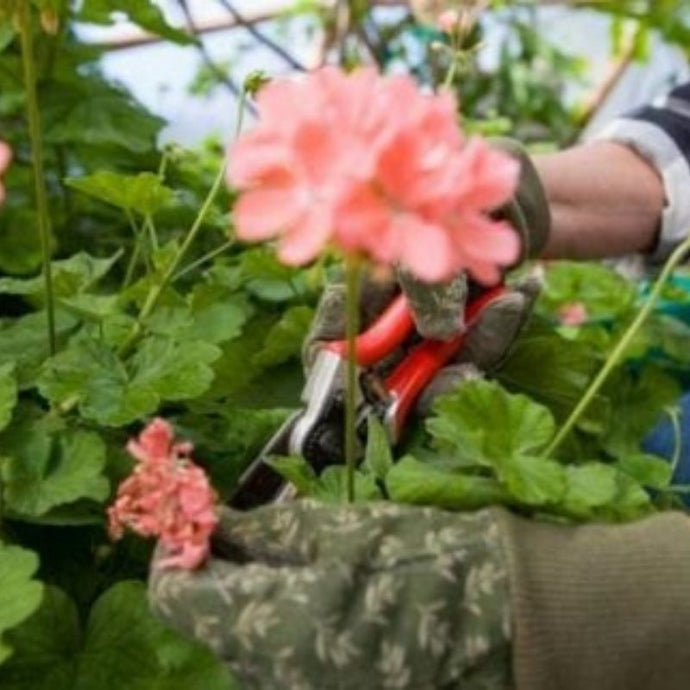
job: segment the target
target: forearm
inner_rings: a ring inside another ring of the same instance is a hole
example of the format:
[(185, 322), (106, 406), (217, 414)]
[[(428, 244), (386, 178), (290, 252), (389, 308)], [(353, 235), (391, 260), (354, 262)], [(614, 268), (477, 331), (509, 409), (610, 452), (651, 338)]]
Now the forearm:
[(654, 167), (625, 145), (613, 142), (602, 141), (576, 147), (554, 154), (536, 156), (534, 160), (545, 188), (552, 216), (552, 226), (550, 238), (544, 254), (545, 258), (594, 259), (612, 257), (652, 250), (655, 244), (665, 200), (662, 180)]

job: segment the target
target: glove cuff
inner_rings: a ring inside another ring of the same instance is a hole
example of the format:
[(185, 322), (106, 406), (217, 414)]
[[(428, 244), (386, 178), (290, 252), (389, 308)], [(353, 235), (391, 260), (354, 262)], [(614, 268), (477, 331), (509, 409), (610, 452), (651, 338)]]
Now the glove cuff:
[(509, 202), (499, 209), (498, 215), (504, 218), (520, 233), (523, 249), (519, 262), (540, 256), (548, 241), (551, 228), (551, 215), (545, 190), (538, 172), (531, 158), (524, 147), (515, 140), (504, 138), (492, 138), (490, 143), (514, 158), (520, 163), (520, 177), (515, 195)]
[(690, 675), (690, 653), (686, 647), (690, 635), (690, 519), (679, 513), (668, 513), (625, 525), (589, 525), (568, 527), (525, 520), (497, 510), (504, 535), (509, 566), (514, 627), (513, 665), (517, 690), (680, 690), (687, 689)]

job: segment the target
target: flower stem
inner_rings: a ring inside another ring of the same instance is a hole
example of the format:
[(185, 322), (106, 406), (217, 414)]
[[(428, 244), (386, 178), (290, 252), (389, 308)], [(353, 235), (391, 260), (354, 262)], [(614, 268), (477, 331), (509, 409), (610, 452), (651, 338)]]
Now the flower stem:
[(347, 499), (349, 503), (353, 503), (355, 499), (355, 473), (357, 449), (356, 424), (357, 380), (356, 339), (359, 332), (359, 282), (361, 267), (359, 257), (349, 253), (346, 257), (346, 327), (347, 357), (345, 391), (345, 451), (347, 486)]
[(162, 278), (151, 288), (134, 325), (128, 337), (119, 350), (120, 356), (127, 356), (141, 334), (144, 322), (156, 306), (161, 295), (172, 279), (185, 255), (196, 238), (211, 207), (219, 191), (223, 181), (225, 172), (225, 165), (222, 165), (211, 189), (193, 224), (173, 259), (168, 266)]
[(52, 278), (50, 239), (51, 238), (50, 219), (45, 181), (40, 116), (37, 97), (37, 80), (33, 38), (33, 29), (30, 3), (23, 2), (18, 11), (24, 79), (26, 94), (26, 106), (32, 154), (32, 161), (38, 225), (42, 256), (47, 319), (48, 343), (51, 356), (56, 353), (55, 306)]
[[(226, 167), (224, 162), (220, 168), (211, 189), (184, 240), (173, 259), (167, 267), (163, 277), (151, 288), (128, 337), (119, 349), (118, 353), (122, 358), (129, 354), (141, 335), (144, 322), (156, 306), (161, 295), (173, 279), (176, 274), (181, 263), (198, 234), (223, 183)], [(246, 94), (243, 90), (239, 100), (236, 136), (241, 131), (246, 103)]]
[(653, 309), (659, 297), (664, 286), (675, 269), (690, 251), (690, 236), (681, 244), (676, 249), (668, 259), (644, 304), (633, 321), (625, 332), (572, 412), (544, 453), (544, 457), (552, 456), (571, 432), (620, 360), (626, 350)]
[(205, 254), (182, 269), (173, 277), (173, 281), (176, 281), (182, 277), (205, 263), (222, 254), (235, 244), (235, 239), (230, 239), (218, 247)]

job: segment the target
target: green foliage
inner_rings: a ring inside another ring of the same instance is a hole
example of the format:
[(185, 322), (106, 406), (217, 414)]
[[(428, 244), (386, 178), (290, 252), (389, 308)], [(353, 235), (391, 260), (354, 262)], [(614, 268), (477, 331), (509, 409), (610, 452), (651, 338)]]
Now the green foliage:
[(38, 567), (38, 558), (31, 552), (16, 546), (0, 544), (0, 665), (13, 654), (13, 646), (2, 639), (2, 635), (27, 619), (40, 605), (43, 593), (43, 586), (33, 578)]
[(17, 402), (17, 396), (18, 394), (16, 381), (14, 375), (14, 365), (9, 363), (0, 366), (0, 432), (4, 429), (11, 419), (13, 410)]
[(367, 421), (368, 426), (367, 441), (363, 466), (379, 480), (384, 481), (393, 466), (393, 456), (387, 434), (383, 426), (375, 416), (371, 415)]
[(181, 690), (192, 687), (202, 687), (209, 690), (231, 690), (234, 686), (222, 665), (209, 650), (186, 640), (164, 627), (149, 611), (144, 586), (137, 582), (122, 582), (109, 589), (95, 604), (85, 625), (81, 625), (74, 602), (60, 589), (49, 587), (38, 611), (8, 636), (16, 652), (0, 673), (0, 689), (5, 690), (69, 690), (98, 688), (102, 690), (150, 690), (154, 687), (161, 690)]
[(126, 15), (127, 19), (145, 29), (166, 39), (182, 45), (194, 42), (193, 38), (184, 32), (173, 28), (166, 22), (161, 11), (152, 0), (85, 0), (78, 18), (82, 21), (100, 24), (112, 24), (113, 15), (119, 13)]
[(151, 216), (172, 200), (173, 194), (172, 190), (162, 184), (160, 178), (152, 173), (140, 173), (136, 175), (124, 175), (107, 171), (99, 171), (91, 175), (79, 178), (69, 178), (64, 181), (69, 186), (93, 197), (126, 211), (132, 211), (145, 216)]
[(63, 430), (58, 423), (48, 417), (38, 417), (29, 410), (22, 418), (0, 436), (0, 444), (4, 456), (0, 470), (3, 488), (3, 503), (8, 514), (23, 519), (45, 518), (51, 509), (83, 499), (102, 501), (109, 495), (109, 484), (104, 475), (106, 449), (102, 440), (95, 432)]
[[(434, 416), (427, 422), (427, 427), (435, 442), (435, 447), (442, 453), (456, 457), (461, 465), (488, 465), (505, 457), (526, 455), (539, 452), (545, 447), (555, 432), (555, 423), (548, 409), (535, 403), (525, 396), (508, 394), (496, 383), (483, 381), (465, 385), (457, 395), (441, 397), (434, 405)], [(497, 424), (487, 424), (487, 420), (499, 420)]]

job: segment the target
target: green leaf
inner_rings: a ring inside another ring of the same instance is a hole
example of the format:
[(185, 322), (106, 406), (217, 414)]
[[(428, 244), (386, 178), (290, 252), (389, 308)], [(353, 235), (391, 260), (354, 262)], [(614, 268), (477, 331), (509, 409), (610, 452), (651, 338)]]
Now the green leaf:
[(77, 403), (83, 416), (108, 426), (121, 426), (154, 412), (163, 400), (177, 401), (195, 398), (205, 392), (212, 382), (214, 374), (210, 365), (221, 353), (214, 345), (197, 341), (178, 342), (168, 338), (151, 337), (145, 339), (127, 366), (109, 349), (97, 342), (85, 340), (71, 344), (68, 348), (46, 362), (38, 382), (40, 392), (56, 406), (70, 402)]
[(286, 302), (304, 294), (306, 287), (304, 277), (304, 272), (285, 266), (279, 262), (274, 252), (264, 248), (257, 248), (244, 251), (241, 258), (241, 269), (247, 289), (251, 294), (262, 300), (269, 302)]
[(433, 407), (434, 416), (427, 421), (427, 428), (434, 440), (434, 444), (437, 449), (457, 457), (459, 464), (479, 464), (492, 466), (507, 459), (537, 453), (545, 447), (555, 433), (555, 422), (549, 410), (521, 394), (510, 394), (496, 382), (479, 380), (466, 383), (458, 390), (437, 400)]
[(628, 454), (620, 458), (616, 464), (620, 470), (634, 479), (642, 486), (657, 489), (662, 489), (668, 487), (671, 482), (673, 471), (671, 464), (667, 461), (653, 455), (639, 453), (637, 454)]
[(563, 503), (565, 511), (577, 516), (586, 517), (595, 509), (605, 506), (613, 501), (618, 491), (617, 477), (618, 473), (613, 466), (597, 462), (592, 462), (576, 466), (569, 466), (565, 468), (567, 485)]
[(85, 177), (75, 178), (66, 178), (65, 183), (69, 186), (93, 197), (126, 211), (135, 212), (143, 216), (152, 216), (161, 208), (172, 201), (174, 193), (171, 189), (165, 186), (156, 174), (148, 172), (143, 172), (136, 175), (126, 175), (102, 170)]
[[(104, 259), (95, 258), (85, 252), (80, 252), (67, 259), (51, 262), (53, 287), (54, 295), (58, 298), (67, 298), (87, 291), (99, 282), (111, 269), (121, 255), (121, 251), (108, 258)], [(36, 298), (44, 296), (45, 283), (43, 275), (29, 279), (0, 278), (0, 293), (19, 295)]]
[[(343, 466), (329, 466), (318, 477), (312, 467), (304, 458), (297, 456), (273, 458), (269, 464), (287, 480), (296, 487), (300, 496), (308, 496), (329, 503), (341, 504), (347, 501), (347, 469)], [(381, 493), (375, 482), (374, 477), (355, 472), (355, 498), (357, 502), (362, 502), (381, 499)]]
[(272, 457), (267, 463), (272, 467), (286, 480), (294, 485), (300, 495), (307, 496), (311, 496), (317, 489), (319, 480), (312, 466), (301, 456)]
[(372, 413), (368, 418), (368, 428), (367, 441), (363, 466), (374, 475), (377, 479), (384, 480), (393, 465), (393, 457), (387, 433), (380, 421)]
[(447, 509), (472, 510), (495, 504), (504, 504), (510, 501), (505, 490), (496, 479), (439, 470), (410, 456), (406, 456), (397, 462), (388, 473), (386, 479), (386, 488), (391, 499), (398, 502), (419, 505), (435, 506)]
[[(31, 313), (13, 320), (4, 321), (0, 320), (0, 365), (10, 363), (16, 365), (16, 376), (20, 389), (33, 383), (42, 364), (49, 356), (49, 346), (47, 326), (47, 316), (45, 311)], [(59, 309), (56, 313), (56, 332), (61, 342), (64, 336), (77, 325), (75, 318)]]
[[(327, 467), (321, 474), (315, 487), (310, 496), (324, 502), (342, 505), (348, 501), (348, 480), (346, 467), (339, 465)], [(374, 477), (370, 475), (365, 475), (356, 470), (354, 478), (355, 503), (374, 501), (382, 498), (380, 490), (376, 484)]]
[(43, 516), (52, 509), (85, 498), (102, 502), (108, 495), (110, 487), (104, 473), (106, 452), (104, 443), (96, 433), (80, 431), (54, 431), (48, 418), (31, 419), (27, 417), (5, 431), (0, 438), (0, 446), (4, 455), (0, 468), (3, 484), (4, 502), (8, 511), (15, 517), (30, 519)]
[(0, 676), (0, 690), (143, 690), (188, 690), (193, 687), (208, 690), (232, 690), (235, 686), (220, 661), (202, 645), (189, 641), (165, 627), (149, 612), (144, 583), (126, 581), (113, 586), (96, 601), (83, 631), (73, 601), (58, 588), (48, 587), (42, 605), (34, 615), (10, 633), (9, 639), (16, 649), (14, 656), (6, 663)]
[(545, 284), (537, 306), (537, 310), (543, 310), (552, 315), (557, 315), (559, 309), (569, 303), (578, 302), (584, 305), (590, 318), (595, 319), (619, 319), (628, 314), (633, 307), (637, 296), (636, 286), (611, 269), (595, 262), (574, 262), (559, 261), (550, 264), (547, 269)]
[(132, 359), (133, 373), (132, 384), (138, 387), (150, 387), (161, 399), (175, 401), (195, 398), (207, 390), (214, 377), (213, 370), (209, 365), (220, 356), (220, 350), (213, 345), (199, 341), (177, 342), (171, 339), (151, 337), (145, 340)]
[[(561, 337), (555, 330), (533, 323), (518, 340), (506, 361), (497, 373), (499, 381), (512, 390), (526, 394), (538, 402), (547, 406), (558, 420), (564, 420), (579, 400), (596, 370), (598, 361), (598, 353), (586, 344)], [(602, 416), (596, 410), (606, 402), (600, 397), (593, 405), (591, 416)]]
[(497, 464), (496, 471), (501, 481), (506, 487), (510, 494), (517, 502), (531, 506), (540, 506), (560, 503), (566, 491), (566, 477), (564, 469), (558, 462), (543, 458), (524, 455), (514, 455)]
[(146, 323), (148, 329), (154, 334), (170, 336), (178, 340), (196, 340), (214, 344), (218, 344), (235, 339), (241, 334), (244, 326), (253, 311), (244, 295), (219, 295), (216, 301), (208, 301), (200, 296), (196, 290), (190, 306), (162, 307), (156, 310), (152, 316)]
[(150, 387), (133, 385), (130, 375), (122, 362), (106, 347), (93, 341), (81, 341), (73, 344), (46, 362), (38, 380), (39, 392), (55, 406), (77, 403), (82, 416), (108, 426), (119, 426), (129, 423), (154, 411), (159, 404), (160, 398)]
[(603, 438), (604, 447), (612, 455), (619, 458), (638, 453), (641, 441), (660, 418), (665, 408), (676, 403), (682, 393), (676, 381), (655, 367), (646, 367), (638, 378), (620, 370), (609, 379), (605, 387), (605, 393), (611, 401), (611, 408)]
[(110, 317), (118, 316), (119, 299), (118, 295), (102, 295), (81, 294), (68, 298), (61, 298), (58, 300), (61, 307), (71, 314), (80, 319), (86, 321), (90, 321), (99, 323)]
[(127, 92), (102, 80), (90, 72), (80, 80), (71, 75), (63, 79), (55, 79), (47, 83), (40, 93), (44, 137), (47, 143), (85, 149), (93, 156), (95, 147), (106, 147), (110, 149), (103, 158), (112, 160), (112, 151), (119, 149), (138, 154), (151, 153), (155, 151), (156, 138), (163, 124), (162, 120), (154, 116), (133, 100)]
[(302, 306), (296, 306), (288, 309), (285, 313), (269, 332), (266, 338), (264, 346), (253, 358), (255, 364), (260, 367), (274, 366), (300, 356), (302, 344), (307, 334), (313, 318), (314, 312), (310, 307)]
[(0, 543), (0, 665), (12, 654), (12, 646), (2, 639), (3, 634), (21, 623), (31, 615), (40, 605), (43, 593), (43, 586), (38, 581), (32, 579), (38, 568), (38, 559), (35, 553), (16, 546), (9, 546)]
[(0, 431), (2, 431), (10, 422), (14, 408), (17, 402), (17, 386), (14, 374), (14, 364), (10, 363), (0, 365)]
[(180, 45), (186, 45), (196, 43), (194, 37), (183, 31), (170, 26), (166, 21), (162, 11), (152, 0), (85, 0), (79, 16), (81, 21), (108, 25), (114, 22), (113, 15), (122, 14), (126, 15), (127, 19), (148, 31)]

